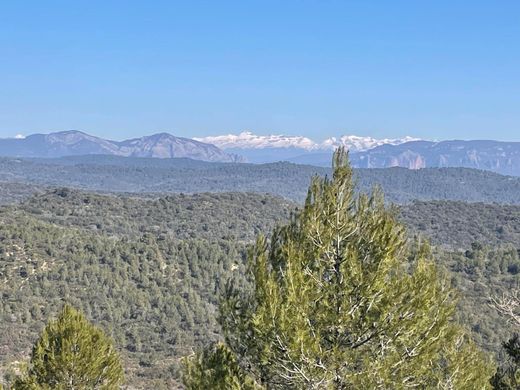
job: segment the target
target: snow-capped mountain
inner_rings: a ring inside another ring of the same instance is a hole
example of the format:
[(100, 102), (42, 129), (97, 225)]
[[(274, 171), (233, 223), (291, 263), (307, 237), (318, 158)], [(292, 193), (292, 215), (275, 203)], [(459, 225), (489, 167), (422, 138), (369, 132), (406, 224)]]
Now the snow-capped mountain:
[(233, 134), (195, 138), (194, 139), (198, 141), (215, 145), (222, 149), (254, 149), (277, 148), (296, 148), (306, 150), (318, 149), (318, 145), (312, 140), (306, 137), (300, 136), (270, 135), (257, 135), (247, 131), (239, 134)]
[(333, 150), (340, 146), (344, 146), (353, 153), (365, 151), (384, 144), (397, 145), (407, 142), (418, 140), (417, 138), (407, 137), (396, 139), (378, 139), (371, 137), (364, 137), (352, 135), (345, 135), (338, 138), (334, 137), (317, 142), (307, 137), (282, 135), (258, 135), (248, 131), (237, 134), (232, 134), (194, 138), (195, 140), (215, 145), (224, 150), (244, 156), (249, 162), (258, 163), (263, 163), (277, 161), (299, 161), (310, 163), (315, 157), (328, 162)]
[(261, 163), (277, 161), (286, 161), (301, 164), (330, 167), (333, 150), (339, 146), (346, 146), (351, 152), (351, 163), (356, 168), (376, 168), (403, 167), (411, 169), (453, 167), (462, 167), (488, 170), (507, 175), (520, 175), (520, 142), (503, 142), (488, 140), (443, 141), (437, 142), (413, 139), (409, 137), (398, 139), (377, 139), (372, 137), (344, 136), (337, 138), (330, 138), (319, 143), (305, 137), (275, 135), (261, 136), (250, 133), (193, 139), (177, 137), (167, 133), (162, 133), (121, 141), (114, 141), (90, 135), (80, 131), (64, 131), (50, 134), (34, 134), (23, 137), (0, 139), (0, 156), (52, 158), (66, 156), (93, 155), (108, 155), (130, 157), (169, 158), (186, 158), (211, 162), (242, 162)]
[(334, 137), (329, 138), (321, 142), (317, 142), (307, 137), (299, 136), (275, 135), (257, 135), (248, 131), (237, 134), (230, 134), (217, 136), (195, 137), (194, 139), (198, 141), (215, 145), (222, 149), (255, 149), (278, 148), (292, 148), (301, 149), (306, 151), (321, 150), (332, 150), (340, 146), (344, 146), (353, 152), (369, 150), (377, 146), (386, 144), (397, 145), (407, 142), (419, 140), (420, 139), (408, 136), (403, 138), (393, 139), (378, 139), (371, 137), (364, 137), (353, 135), (344, 135), (338, 138)]
[(320, 144), (320, 149), (334, 149), (340, 146), (344, 146), (352, 152), (357, 152), (366, 151), (379, 146), (387, 144), (393, 145), (397, 145), (413, 141), (418, 141), (418, 138), (407, 136), (403, 138), (393, 139), (378, 139), (371, 137), (364, 137), (353, 135), (345, 135), (337, 139), (333, 137), (327, 139)]

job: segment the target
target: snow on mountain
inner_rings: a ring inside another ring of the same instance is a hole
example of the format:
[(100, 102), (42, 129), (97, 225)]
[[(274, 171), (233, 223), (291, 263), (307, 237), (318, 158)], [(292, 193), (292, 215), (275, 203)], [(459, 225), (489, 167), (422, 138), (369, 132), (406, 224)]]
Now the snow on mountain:
[(306, 137), (300, 136), (270, 135), (257, 135), (247, 131), (239, 134), (232, 134), (216, 136), (210, 136), (197, 138), (193, 138), (194, 140), (215, 145), (222, 149), (253, 149), (276, 148), (297, 148), (307, 150), (312, 150), (318, 148), (318, 144)]
[(371, 137), (363, 137), (352, 135), (345, 135), (338, 138), (332, 137), (327, 139), (322, 142), (316, 142), (307, 137), (299, 136), (271, 135), (257, 135), (251, 132), (243, 132), (237, 135), (233, 134), (197, 138), (193, 138), (198, 141), (215, 145), (222, 149), (232, 149), (236, 150), (243, 149), (266, 149), (289, 148), (302, 149), (303, 151), (332, 150), (340, 146), (344, 146), (348, 149), (354, 152), (365, 151), (384, 144), (398, 145), (407, 142), (418, 140), (418, 138), (408, 137), (397, 139), (378, 139)]
[(408, 142), (421, 140), (420, 139), (408, 136), (396, 139), (378, 139), (371, 137), (363, 137), (352, 135), (345, 135), (337, 139), (333, 137), (327, 139), (320, 144), (321, 149), (334, 149), (340, 146), (345, 146), (349, 151), (356, 152), (366, 151), (385, 144), (396, 145), (402, 144)]

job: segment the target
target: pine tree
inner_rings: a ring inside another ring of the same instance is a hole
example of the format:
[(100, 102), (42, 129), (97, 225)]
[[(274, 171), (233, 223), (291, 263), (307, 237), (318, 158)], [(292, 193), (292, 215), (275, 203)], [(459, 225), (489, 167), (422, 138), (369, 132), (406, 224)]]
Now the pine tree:
[(247, 377), (238, 365), (234, 355), (224, 344), (220, 343), (205, 350), (199, 355), (184, 360), (184, 365), (183, 384), (187, 390), (213, 389), (216, 390), (259, 390), (262, 388), (256, 385), (251, 378)]
[(275, 230), (270, 240), (260, 236), (249, 255), (251, 291), (240, 290), (229, 285), (221, 307), (221, 324), (224, 330), (227, 347), (233, 352), (245, 375), (270, 389), (375, 389), (426, 388), (475, 389), (489, 387), (490, 367), (462, 329), (452, 322), (455, 305), (455, 294), (433, 263), (428, 245), (424, 243), (409, 244), (403, 226), (396, 221), (395, 211), (386, 207), (381, 192), (375, 191), (371, 196), (354, 194), (353, 174), (345, 150), (341, 149), (334, 154), (332, 178), (313, 178), (304, 207), (288, 225)]
[(123, 371), (119, 356), (110, 339), (105, 335), (101, 329), (88, 322), (83, 314), (66, 304), (56, 320), (50, 321), (42, 332), (33, 349), (26, 375), (17, 379), (13, 387), (14, 390), (36, 389), (79, 390), (95, 389), (104, 390), (118, 389), (123, 381)]
[(497, 369), (497, 371), (491, 380), (491, 383), (494, 389), (499, 390), (514, 390), (520, 388), (520, 336), (517, 334), (513, 334), (515, 335), (502, 345), (507, 355), (507, 363)]
[[(520, 335), (516, 333), (507, 341), (503, 343), (503, 347), (507, 356), (506, 360), (502, 366), (498, 367), (496, 373), (491, 379), (491, 383), (494, 389), (499, 390), (520, 389)], [(513, 290), (499, 298), (492, 299), (493, 305), (506, 321), (510, 323), (516, 328), (520, 327), (520, 289), (513, 289)]]

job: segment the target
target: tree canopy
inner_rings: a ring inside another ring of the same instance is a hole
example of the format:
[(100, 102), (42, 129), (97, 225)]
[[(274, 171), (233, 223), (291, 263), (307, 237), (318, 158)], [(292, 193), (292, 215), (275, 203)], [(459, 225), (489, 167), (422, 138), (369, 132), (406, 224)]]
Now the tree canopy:
[[(486, 388), (491, 367), (466, 334), (452, 319), (456, 303), (454, 291), (434, 264), (429, 247), (426, 243), (409, 243), (403, 226), (397, 222), (395, 211), (386, 207), (381, 193), (376, 191), (371, 195), (355, 195), (352, 169), (346, 152), (341, 149), (334, 156), (332, 178), (316, 177), (312, 180), (304, 207), (288, 224), (275, 230), (270, 240), (260, 236), (249, 255), (251, 290), (245, 290), (229, 284), (221, 308), (220, 319), (227, 346), (248, 378), (257, 384), (269, 388), (345, 389), (350, 388)], [(206, 353), (197, 357), (212, 358)], [(211, 372), (223, 372), (222, 368)]]
[(41, 334), (33, 349), (27, 373), (16, 381), (13, 387), (14, 390), (43, 390), (47, 389), (66, 390), (109, 390), (118, 389), (124, 380), (123, 370), (119, 356), (110, 339), (105, 335), (101, 329), (88, 322), (84, 315), (70, 306), (65, 305), (56, 320), (50, 321)]

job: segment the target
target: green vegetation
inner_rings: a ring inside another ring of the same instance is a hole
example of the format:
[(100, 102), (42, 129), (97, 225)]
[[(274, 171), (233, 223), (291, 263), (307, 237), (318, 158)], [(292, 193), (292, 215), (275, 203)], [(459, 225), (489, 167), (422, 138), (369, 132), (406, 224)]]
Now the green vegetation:
[(118, 353), (115, 350), (111, 340), (106, 337), (102, 330), (90, 324), (82, 314), (66, 304), (56, 320), (48, 323), (33, 348), (27, 372), (21, 377), (17, 378), (13, 386), (13, 390), (49, 389), (64, 390), (70, 389), (87, 390), (118, 390), (123, 381), (123, 370)]
[(66, 227), (77, 227), (112, 237), (139, 237), (145, 233), (149, 233), (160, 238), (217, 240), (221, 239), (252, 242), (257, 234), (268, 230), (278, 223), (287, 220), (292, 212), (296, 210), (297, 205), (275, 196), (238, 193), (181, 195), (171, 195), (159, 198), (143, 198), (123, 196), (102, 196), (64, 188), (60, 188), (31, 198), (24, 203), (11, 208), (21, 214), (29, 214), (43, 221)]
[[(56, 159), (28, 159), (0, 158), (0, 181), (25, 183), (25, 185), (76, 187), (91, 191), (111, 192), (154, 193), (242, 192), (270, 193), (299, 202), (304, 201), (310, 178), (316, 174), (322, 176), (331, 174), (331, 169), (287, 163), (278, 163), (257, 165), (253, 164), (210, 163), (185, 159), (163, 159), (129, 158), (109, 156), (82, 156)], [(392, 202), (405, 203), (415, 200), (459, 200), (473, 202), (488, 202), (520, 204), (520, 178), (503, 176), (495, 173), (463, 168), (453, 168), (410, 170), (401, 168), (355, 170), (359, 190), (370, 191), (374, 185), (379, 185), (385, 193), (386, 199)]]
[(183, 384), (187, 390), (213, 389), (220, 390), (259, 390), (262, 388), (255, 384), (253, 380), (245, 374), (238, 364), (236, 358), (226, 345), (218, 343), (206, 349), (199, 354), (185, 358), (184, 363)]
[(495, 247), (507, 244), (515, 245), (520, 249), (520, 207), (512, 205), (506, 205), (444, 201), (435, 201), (423, 202), (417, 201), (400, 208), (400, 218), (407, 225), (413, 227), (415, 232), (427, 237), (435, 244), (449, 249), (469, 248), (473, 242), (477, 242)]
[[(393, 212), (387, 209), (380, 194), (355, 198), (351, 171), (345, 152), (340, 149), (335, 155), (335, 166), (332, 180), (315, 178), (311, 184), (305, 207), (286, 226), (276, 229), (269, 243), (261, 235), (249, 256), (252, 289), (236, 288), (233, 282), (229, 287), (221, 307), (220, 318), (227, 346), (234, 353), (243, 372), (256, 383), (268, 389), (429, 388), (484, 388), (491, 375), (489, 364), (452, 319), (455, 307), (454, 292), (438, 273), (426, 244), (411, 248), (407, 242), (404, 229), (396, 220)], [(185, 376), (192, 382), (201, 377), (198, 388), (216, 388), (216, 384), (222, 382), (222, 372), (230, 371), (235, 362), (229, 358), (218, 361), (215, 355), (206, 353), (194, 359), (207, 359), (211, 367), (216, 360), (220, 366), (204, 375), (191, 375), (189, 368)], [(213, 373), (215, 386), (210, 380)]]
[(520, 388), (520, 339), (517, 333), (513, 337), (503, 344), (504, 349), (507, 355), (507, 362), (501, 367), (499, 367), (496, 373), (491, 380), (494, 389), (507, 390), (512, 390)]
[(42, 193), (45, 189), (44, 187), (32, 184), (27, 184), (15, 182), (4, 181), (0, 181), (0, 205), (2, 205), (21, 202), (29, 198), (35, 194)]
[[(127, 381), (137, 388), (169, 389), (179, 385), (181, 358), (223, 339), (217, 319), (218, 298), (225, 290), (226, 281), (233, 276), (237, 283), (246, 287), (246, 249), (258, 234), (268, 235), (277, 225), (286, 224), (298, 205), (281, 198), (251, 193), (230, 193), (162, 196), (102, 195), (67, 189), (56, 189), (34, 196), (19, 204), (0, 207), (0, 373), (5, 383), (12, 382), (22, 362), (27, 361), (33, 344), (49, 319), (55, 317), (62, 308), (64, 298), (109, 335), (121, 353)], [(506, 321), (489, 304), (489, 297), (499, 296), (517, 286), (520, 274), (518, 222), (519, 206), (473, 204), (443, 201), (404, 205), (398, 210), (413, 237), (432, 236), (432, 256), (441, 268), (447, 270), (452, 285), (458, 290), (459, 302), (455, 313), (457, 320), (467, 328), (479, 346), (507, 364), (507, 357), (502, 347), (515, 331), (515, 327)]]
[(0, 343), (6, 352), (1, 355), (4, 378), (10, 379), (48, 319), (60, 309), (64, 298), (84, 312), (108, 333), (122, 350), (128, 382), (140, 388), (173, 388), (178, 377), (179, 359), (208, 342), (218, 340), (219, 329), (215, 319), (215, 309), (220, 292), (231, 274), (244, 274), (243, 258), (246, 246), (260, 230), (272, 230), (277, 222), (288, 218), (287, 203), (276, 198), (260, 195), (231, 194), (185, 196), (180, 195), (156, 200), (110, 197), (62, 190), (56, 190), (16, 207), (12, 206), (0, 211), (0, 289), (2, 296), (0, 311)]

